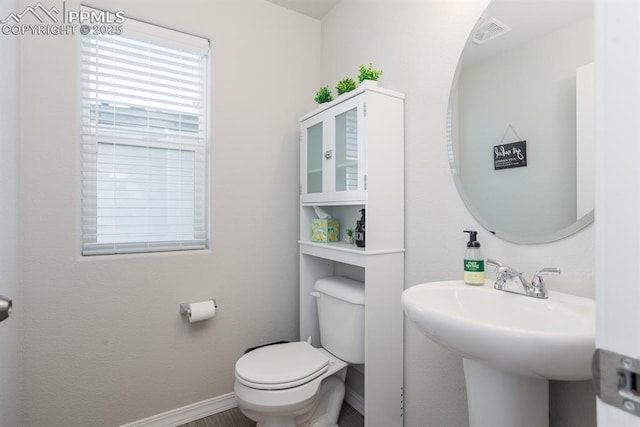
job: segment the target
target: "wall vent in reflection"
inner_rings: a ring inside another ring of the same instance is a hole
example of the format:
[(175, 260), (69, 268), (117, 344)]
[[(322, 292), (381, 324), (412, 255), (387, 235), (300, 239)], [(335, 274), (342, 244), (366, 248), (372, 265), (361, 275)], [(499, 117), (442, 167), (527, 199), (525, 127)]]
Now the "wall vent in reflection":
[(475, 33), (473, 35), (472, 41), (476, 44), (482, 44), (501, 35), (502, 35), (511, 30), (511, 28), (495, 18), (490, 18), (484, 14), (478, 22)]

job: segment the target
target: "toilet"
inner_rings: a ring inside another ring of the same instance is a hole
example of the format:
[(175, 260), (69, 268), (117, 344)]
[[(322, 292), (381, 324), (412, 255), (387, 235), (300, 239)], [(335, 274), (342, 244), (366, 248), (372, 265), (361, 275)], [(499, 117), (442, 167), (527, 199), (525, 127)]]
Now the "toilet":
[(345, 378), (348, 364), (364, 364), (364, 283), (342, 277), (335, 276), (320, 279), (315, 283), (313, 295), (317, 302), (319, 326), (322, 348), (316, 348), (306, 341), (270, 345), (250, 351), (236, 362), (234, 389), (239, 408), (249, 418), (256, 421), (258, 427), (336, 427), (345, 392)]

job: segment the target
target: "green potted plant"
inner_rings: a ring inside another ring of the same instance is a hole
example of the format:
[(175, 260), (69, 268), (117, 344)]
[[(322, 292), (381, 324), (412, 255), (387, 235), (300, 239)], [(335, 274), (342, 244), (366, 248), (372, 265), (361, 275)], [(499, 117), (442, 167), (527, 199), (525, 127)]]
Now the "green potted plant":
[(333, 100), (333, 97), (331, 91), (328, 86), (325, 86), (320, 88), (316, 94), (315, 99), (315, 101), (319, 104), (329, 102)]
[(381, 74), (382, 74), (382, 70), (373, 69), (371, 62), (367, 68), (365, 65), (360, 65), (358, 78), (360, 83), (361, 83), (367, 80), (373, 81), (377, 81)]
[(350, 229), (346, 229), (345, 234), (345, 239), (347, 243), (353, 244), (354, 242), (354, 229), (348, 228)]
[(354, 80), (350, 77), (346, 77), (343, 79), (337, 84), (336, 89), (338, 95), (340, 95), (356, 89), (356, 84)]

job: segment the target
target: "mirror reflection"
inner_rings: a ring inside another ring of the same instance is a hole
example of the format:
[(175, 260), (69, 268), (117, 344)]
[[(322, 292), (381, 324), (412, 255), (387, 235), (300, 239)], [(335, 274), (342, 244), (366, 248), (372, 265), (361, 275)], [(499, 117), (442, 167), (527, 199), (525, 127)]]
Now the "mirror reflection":
[(543, 243), (563, 238), (593, 221), (594, 191), (593, 68), (594, 52), (593, 23), (593, 4), (591, 0), (554, 1), (493, 0), (477, 24), (462, 53), (450, 101), (448, 132), (450, 160), (455, 181), (466, 205), (477, 220), (487, 229), (503, 239), (518, 243)]

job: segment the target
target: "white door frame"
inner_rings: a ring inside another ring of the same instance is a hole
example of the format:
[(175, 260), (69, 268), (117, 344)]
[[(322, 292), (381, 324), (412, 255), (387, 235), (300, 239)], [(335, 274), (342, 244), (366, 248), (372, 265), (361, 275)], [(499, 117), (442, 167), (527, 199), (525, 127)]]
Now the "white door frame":
[[(596, 347), (640, 359), (640, 3), (636, 0), (596, 0), (595, 20), (596, 66), (596, 195), (595, 223), (596, 231), (596, 276), (597, 326)], [(629, 427), (640, 426), (640, 418), (597, 400), (598, 425), (604, 427)]]
[[(18, 258), (19, 248), (18, 194), (19, 168), (18, 164), (19, 118), (18, 88), (19, 84), (19, 41), (18, 36), (1, 34), (0, 39), (0, 57), (4, 63), (0, 71), (0, 294), (12, 299), (16, 302), (14, 314), (0, 323), (0, 426), (18, 426), (22, 425), (21, 390), (22, 384), (20, 312), (21, 306), (18, 291), (19, 273)], [(18, 0), (0, 1), (0, 21), (12, 13), (20, 13)]]

